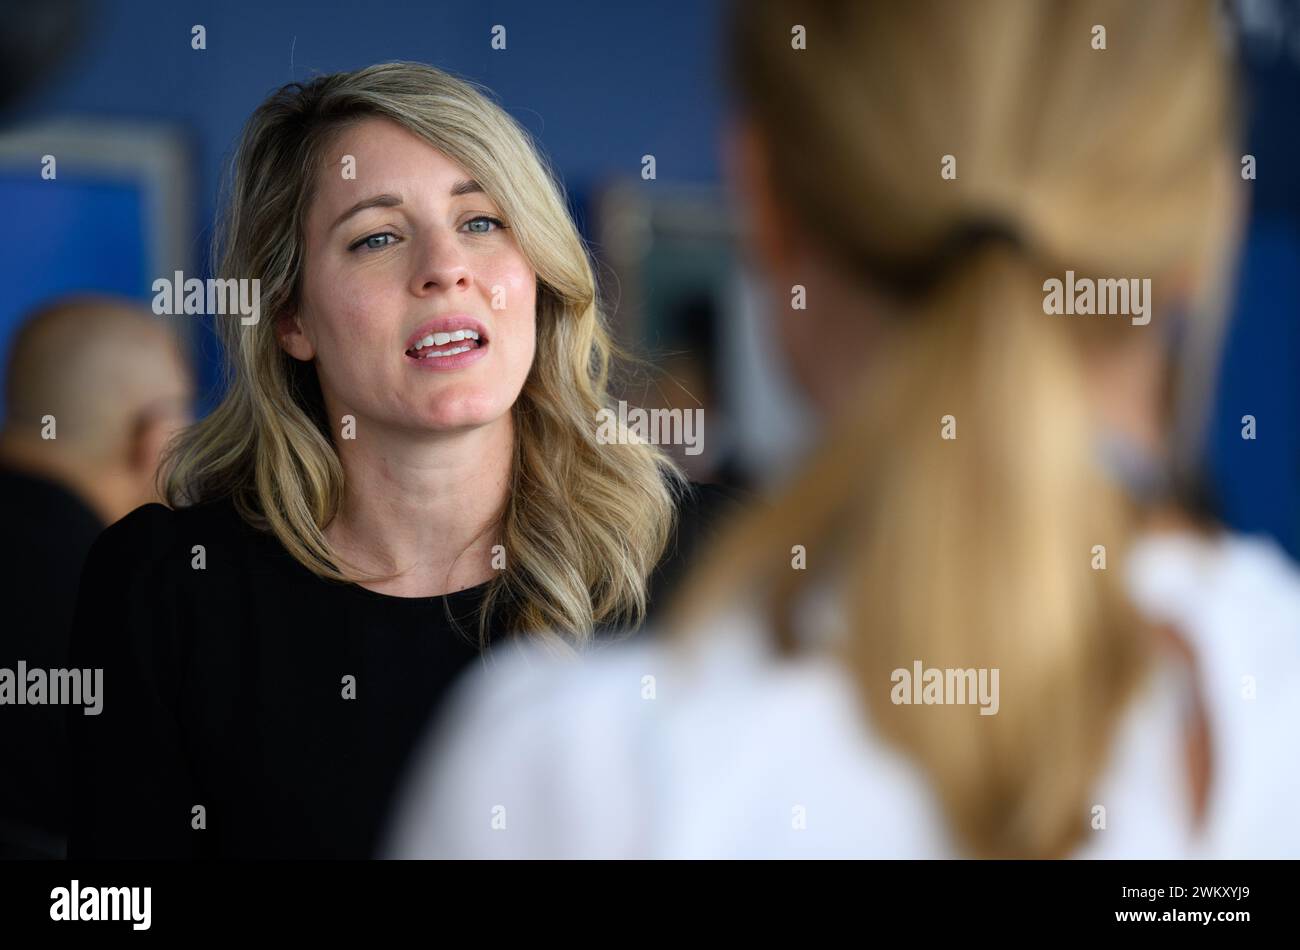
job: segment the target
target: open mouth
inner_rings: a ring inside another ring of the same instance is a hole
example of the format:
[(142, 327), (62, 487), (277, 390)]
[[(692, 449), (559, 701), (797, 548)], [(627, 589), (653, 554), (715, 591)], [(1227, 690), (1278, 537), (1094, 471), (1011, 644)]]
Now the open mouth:
[(479, 333), (470, 329), (460, 329), (453, 331), (428, 334), (414, 346), (405, 351), (407, 356), (417, 360), (432, 359), (441, 359), (482, 348), (488, 346), (488, 341), (480, 337)]

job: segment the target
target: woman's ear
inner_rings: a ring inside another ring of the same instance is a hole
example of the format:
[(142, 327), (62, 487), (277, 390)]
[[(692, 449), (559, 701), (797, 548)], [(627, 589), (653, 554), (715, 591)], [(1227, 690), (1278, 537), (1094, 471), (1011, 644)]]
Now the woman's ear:
[(299, 314), (295, 311), (287, 311), (280, 314), (275, 320), (275, 332), (277, 341), (282, 349), (294, 358), (304, 362), (310, 361), (315, 355), (314, 345), (309, 337), (303, 330)]

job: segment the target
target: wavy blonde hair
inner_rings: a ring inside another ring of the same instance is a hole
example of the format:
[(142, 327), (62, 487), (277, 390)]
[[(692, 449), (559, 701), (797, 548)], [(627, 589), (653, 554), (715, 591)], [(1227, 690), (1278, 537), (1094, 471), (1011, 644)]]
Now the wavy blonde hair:
[(344, 499), (344, 472), (326, 418), (315, 366), (294, 360), (279, 347), (273, 332), (276, 317), (297, 303), (304, 260), (303, 222), (331, 144), (344, 127), (366, 118), (381, 117), (399, 124), (460, 164), (499, 205), (538, 278), (536, 358), (513, 410), (515, 441), (508, 499), (498, 525), (507, 565), (492, 582), (480, 616), (479, 642), (486, 642), (489, 617), (500, 621), (512, 632), (528, 631), (563, 649), (589, 640), (596, 624), (636, 625), (646, 613), (647, 581), (672, 531), (680, 477), (671, 461), (651, 444), (602, 445), (596, 441), (596, 413), (609, 405), (607, 385), (615, 351), (599, 306), (591, 262), (565, 205), (561, 187), (524, 130), (480, 88), (425, 64), (389, 63), (285, 85), (251, 115), (235, 155), (220, 243), (214, 244), (214, 272), (225, 278), (260, 278), (264, 319), (249, 328), (232, 319), (219, 321), (226, 360), (227, 393), (213, 413), (184, 432), (171, 448), (161, 469), (162, 495), (174, 508), (230, 496), (242, 517), (257, 528), (269, 529), (298, 561), (321, 578), (354, 583), (384, 577), (355, 571), (334, 552), (323, 533)]
[[(1232, 169), (1229, 68), (1208, 2), (831, 2), (810, 6), (790, 0), (758, 0), (736, 6), (733, 75), (763, 148), (777, 202), (835, 261), (892, 299), (879, 345), (855, 399), (830, 424), (820, 451), (770, 504), (735, 527), (697, 574), (674, 614), (683, 637), (713, 606), (757, 590), (784, 650), (798, 650), (793, 617), (815, 583), (837, 589), (849, 632), (840, 656), (855, 680), (874, 728), (922, 768), (936, 790), (958, 842), (975, 856), (1040, 857), (1066, 855), (1087, 831), (1093, 791), (1123, 711), (1148, 668), (1147, 632), (1122, 587), (1123, 553), (1137, 525), (1137, 511), (1096, 463), (1085, 364), (1088, 349), (1110, 347), (1130, 332), (1162, 332), (1168, 312), (1135, 329), (1123, 318), (1045, 316), (1042, 280), (1071, 268), (1082, 274), (1149, 275), (1158, 303), (1186, 296), (1212, 310), (1220, 295), (1229, 232)], [(999, 668), (1002, 700), (996, 716), (973, 715), (971, 706), (907, 706), (891, 703), (891, 673), (918, 660), (937, 668)], [(1107, 546), (1110, 570), (1091, 569), (1095, 544)], [(808, 550), (808, 571), (790, 570), (794, 545)], [(944, 155), (957, 158), (957, 179), (939, 178)], [(1109, 32), (1106, 51), (1091, 48), (1095, 23)], [(939, 438), (947, 414), (960, 426), (955, 441)], [(807, 50), (792, 49), (793, 25), (807, 29)]]

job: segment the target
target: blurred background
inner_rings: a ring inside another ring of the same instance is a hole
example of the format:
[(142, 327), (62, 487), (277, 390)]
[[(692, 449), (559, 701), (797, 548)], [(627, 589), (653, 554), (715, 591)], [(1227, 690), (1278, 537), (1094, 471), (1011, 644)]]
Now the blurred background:
[[(5, 2), (0, 34), (0, 202), (5, 221), (0, 277), (8, 291), (0, 303), (0, 359), (25, 313), (54, 295), (75, 291), (109, 291), (150, 303), (152, 280), (175, 272), (204, 278), (222, 174), (244, 120), (269, 92), (287, 82), (399, 58), (431, 63), (486, 85), (540, 144), (566, 187), (572, 212), (597, 261), (599, 280), (619, 341), (649, 360), (650, 369), (625, 384), (623, 395), (635, 406), (706, 408), (703, 454), (677, 456), (695, 478), (750, 485), (777, 474), (807, 439), (808, 421), (778, 371), (752, 311), (760, 306), (735, 240), (737, 217), (723, 186), (720, 141), (728, 103), (721, 81), (722, 3), (711, 0), (624, 4), (593, 0), (401, 3), (127, 0), (50, 0), (38, 6)], [(1214, 394), (1202, 455), (1212, 508), (1240, 531), (1268, 533), (1300, 559), (1300, 177), (1288, 160), (1297, 153), (1296, 101), (1300, 100), (1300, 1), (1242, 0), (1230, 4), (1246, 69), (1248, 149), (1256, 158), (1258, 175), (1222, 362), (1205, 382)], [(208, 413), (220, 398), (219, 352), (206, 317), (166, 317), (182, 335), (198, 379), (197, 415)], [(1256, 416), (1258, 438), (1241, 439), (1241, 416)], [(57, 177), (41, 177), (46, 155), (56, 156)], [(505, 49), (491, 48), (495, 25), (505, 26)], [(654, 179), (643, 178), (644, 156), (654, 156)], [(204, 49), (194, 49), (194, 26), (203, 26)]]

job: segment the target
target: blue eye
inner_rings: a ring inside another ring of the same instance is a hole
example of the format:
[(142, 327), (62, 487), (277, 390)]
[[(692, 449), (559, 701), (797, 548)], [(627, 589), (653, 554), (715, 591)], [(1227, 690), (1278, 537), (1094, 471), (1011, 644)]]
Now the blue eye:
[(379, 249), (397, 241), (397, 236), (389, 232), (383, 232), (364, 237), (349, 247), (349, 251), (354, 251), (364, 246), (368, 249)]
[[(498, 229), (504, 227), (503, 222), (494, 217), (483, 215), (466, 222), (465, 227), (470, 229), (469, 233), (480, 234), (486, 234), (495, 228)], [(481, 228), (470, 227), (481, 223), (484, 224), (492, 224), (494, 228), (485, 227)]]

